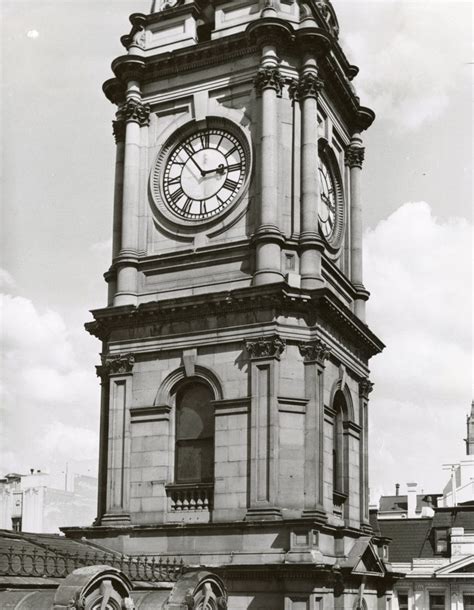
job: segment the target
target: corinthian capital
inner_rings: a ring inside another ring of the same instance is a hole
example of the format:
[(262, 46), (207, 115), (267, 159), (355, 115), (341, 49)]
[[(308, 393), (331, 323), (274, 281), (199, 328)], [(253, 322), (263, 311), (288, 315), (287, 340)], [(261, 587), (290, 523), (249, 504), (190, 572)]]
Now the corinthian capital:
[(357, 146), (357, 147), (353, 146), (349, 146), (345, 152), (345, 164), (351, 168), (356, 167), (361, 168), (364, 160), (365, 152), (365, 148)]
[(306, 73), (301, 76), (299, 80), (298, 87), (298, 97), (302, 100), (306, 98), (311, 97), (317, 99), (322, 89), (324, 84), (323, 80), (319, 78), (316, 74), (312, 73)]
[(359, 383), (359, 395), (363, 398), (367, 400), (369, 399), (369, 394), (372, 392), (374, 384), (367, 378), (363, 378)]
[(325, 361), (329, 358), (331, 353), (330, 349), (326, 343), (319, 339), (312, 342), (304, 343), (299, 344), (300, 353), (303, 357), (305, 362), (317, 362), (320, 366), (324, 366)]
[(274, 89), (280, 97), (282, 92), (284, 80), (278, 68), (276, 67), (266, 67), (259, 69), (254, 79), (254, 84), (258, 96), (262, 95), (263, 90), (268, 89)]
[(103, 380), (110, 375), (128, 374), (132, 372), (135, 360), (134, 354), (129, 353), (128, 354), (108, 355), (102, 356), (102, 364), (96, 367), (97, 375)]
[(276, 335), (265, 337), (261, 337), (245, 341), (245, 346), (247, 351), (252, 359), (257, 358), (279, 358), (282, 352), (284, 351), (286, 344), (285, 340)]
[(121, 114), (125, 121), (132, 121), (136, 122), (141, 126), (148, 126), (149, 122), (150, 108), (148, 104), (144, 104), (141, 102), (134, 99), (129, 99), (124, 105), (121, 109)]

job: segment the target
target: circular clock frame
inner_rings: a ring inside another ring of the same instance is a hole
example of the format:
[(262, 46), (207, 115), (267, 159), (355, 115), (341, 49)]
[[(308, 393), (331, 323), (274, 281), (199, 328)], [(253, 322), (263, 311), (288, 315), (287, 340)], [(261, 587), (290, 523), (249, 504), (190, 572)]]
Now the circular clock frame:
[[(329, 212), (322, 213), (321, 207), (318, 211), (318, 221), (320, 233), (327, 247), (333, 254), (337, 253), (342, 243), (345, 225), (345, 208), (343, 184), (342, 178), (337, 158), (333, 151), (326, 140), (322, 138), (319, 140), (318, 175), (320, 182), (320, 206), (324, 206)], [(333, 222), (329, 232), (327, 228), (330, 223), (327, 219), (331, 217), (330, 208), (332, 208), (333, 214)]]
[(223, 117), (207, 117), (204, 121), (190, 121), (176, 130), (167, 138), (156, 159), (150, 177), (150, 187), (153, 200), (161, 214), (174, 225), (189, 229), (198, 228), (219, 221), (235, 209), (247, 191), (252, 167), (252, 152), (248, 137), (238, 125)]

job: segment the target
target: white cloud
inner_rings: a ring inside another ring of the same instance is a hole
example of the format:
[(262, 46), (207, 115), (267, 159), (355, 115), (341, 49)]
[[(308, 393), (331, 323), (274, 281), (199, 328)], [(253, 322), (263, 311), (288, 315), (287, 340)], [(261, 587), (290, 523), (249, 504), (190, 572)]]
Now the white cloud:
[(0, 289), (5, 290), (7, 289), (11, 289), (15, 287), (15, 282), (13, 278), (9, 272), (4, 269), (0, 268)]
[(465, 219), (451, 219), (443, 223), (434, 218), (428, 203), (406, 203), (365, 236), (365, 282), (372, 294), (368, 307), (368, 322), (387, 345), (385, 351), (371, 362), (372, 375), (376, 385), (371, 402), (371, 462), (373, 487), (391, 492), (395, 482), (405, 483), (411, 477), (431, 492), (441, 490), (445, 475), (440, 468), (444, 461), (462, 459), (465, 416), (469, 412), (472, 393), (472, 337), (470, 323), (472, 307), (472, 228)]
[[(392, 121), (398, 129), (415, 129), (441, 116), (448, 107), (451, 96), (459, 91), (459, 80), (466, 73), (465, 66), (470, 59), (471, 34), (470, 30), (471, 16), (469, 3), (439, 2), (382, 1), (362, 2), (341, 2), (336, 8), (341, 19), (342, 43), (351, 61), (363, 67), (361, 74), (356, 80), (356, 86), (364, 103), (372, 106), (379, 116)], [(364, 34), (369, 25), (371, 33), (370, 37)]]
[(67, 461), (97, 458), (98, 437), (99, 385), (94, 373), (94, 365), (97, 361), (97, 346), (94, 341), (88, 342), (78, 335), (74, 328), (71, 332), (59, 313), (50, 309), (41, 312), (28, 298), (0, 295), (1, 318), (2, 367), (0, 418), (5, 429), (0, 456), (0, 474), (7, 471), (25, 471), (30, 467), (47, 470)]
[(29, 30), (26, 35), (28, 38), (32, 39), (36, 39), (39, 37), (39, 33), (37, 30), (33, 29), (34, 30)]

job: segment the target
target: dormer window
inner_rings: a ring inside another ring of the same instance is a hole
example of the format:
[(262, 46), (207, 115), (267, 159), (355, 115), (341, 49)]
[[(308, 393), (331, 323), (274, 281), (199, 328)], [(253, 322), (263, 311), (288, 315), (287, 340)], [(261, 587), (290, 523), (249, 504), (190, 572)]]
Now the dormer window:
[(448, 553), (449, 538), (448, 537), (448, 528), (438, 528), (434, 530), (434, 548), (435, 554), (440, 555), (444, 555)]

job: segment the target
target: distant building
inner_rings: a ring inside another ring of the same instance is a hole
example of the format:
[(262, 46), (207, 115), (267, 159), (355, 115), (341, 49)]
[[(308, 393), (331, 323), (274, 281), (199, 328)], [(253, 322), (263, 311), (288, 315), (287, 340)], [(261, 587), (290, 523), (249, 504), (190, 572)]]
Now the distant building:
[(29, 475), (14, 473), (8, 474), (0, 480), (0, 528), (19, 532), (58, 533), (61, 526), (73, 523), (79, 526), (90, 525), (94, 520), (96, 509), (97, 479), (93, 477), (74, 474), (69, 476), (65, 474), (55, 475), (32, 470)]
[(396, 484), (396, 491), (395, 495), (387, 496), (381, 496), (378, 511), (378, 519), (398, 519), (432, 517), (434, 514), (434, 510), (438, 505), (439, 499), (443, 494), (432, 494), (418, 493), (417, 483), (407, 483), (407, 495), (399, 495), (400, 484)]
[(474, 506), (460, 506), (456, 507), (435, 508), (433, 516), (424, 518), (390, 519), (385, 518), (379, 519), (376, 511), (371, 511), (372, 523), (375, 533), (384, 538), (391, 539), (389, 547), (389, 559), (395, 573), (406, 575), (395, 584), (392, 610), (474, 610)]

